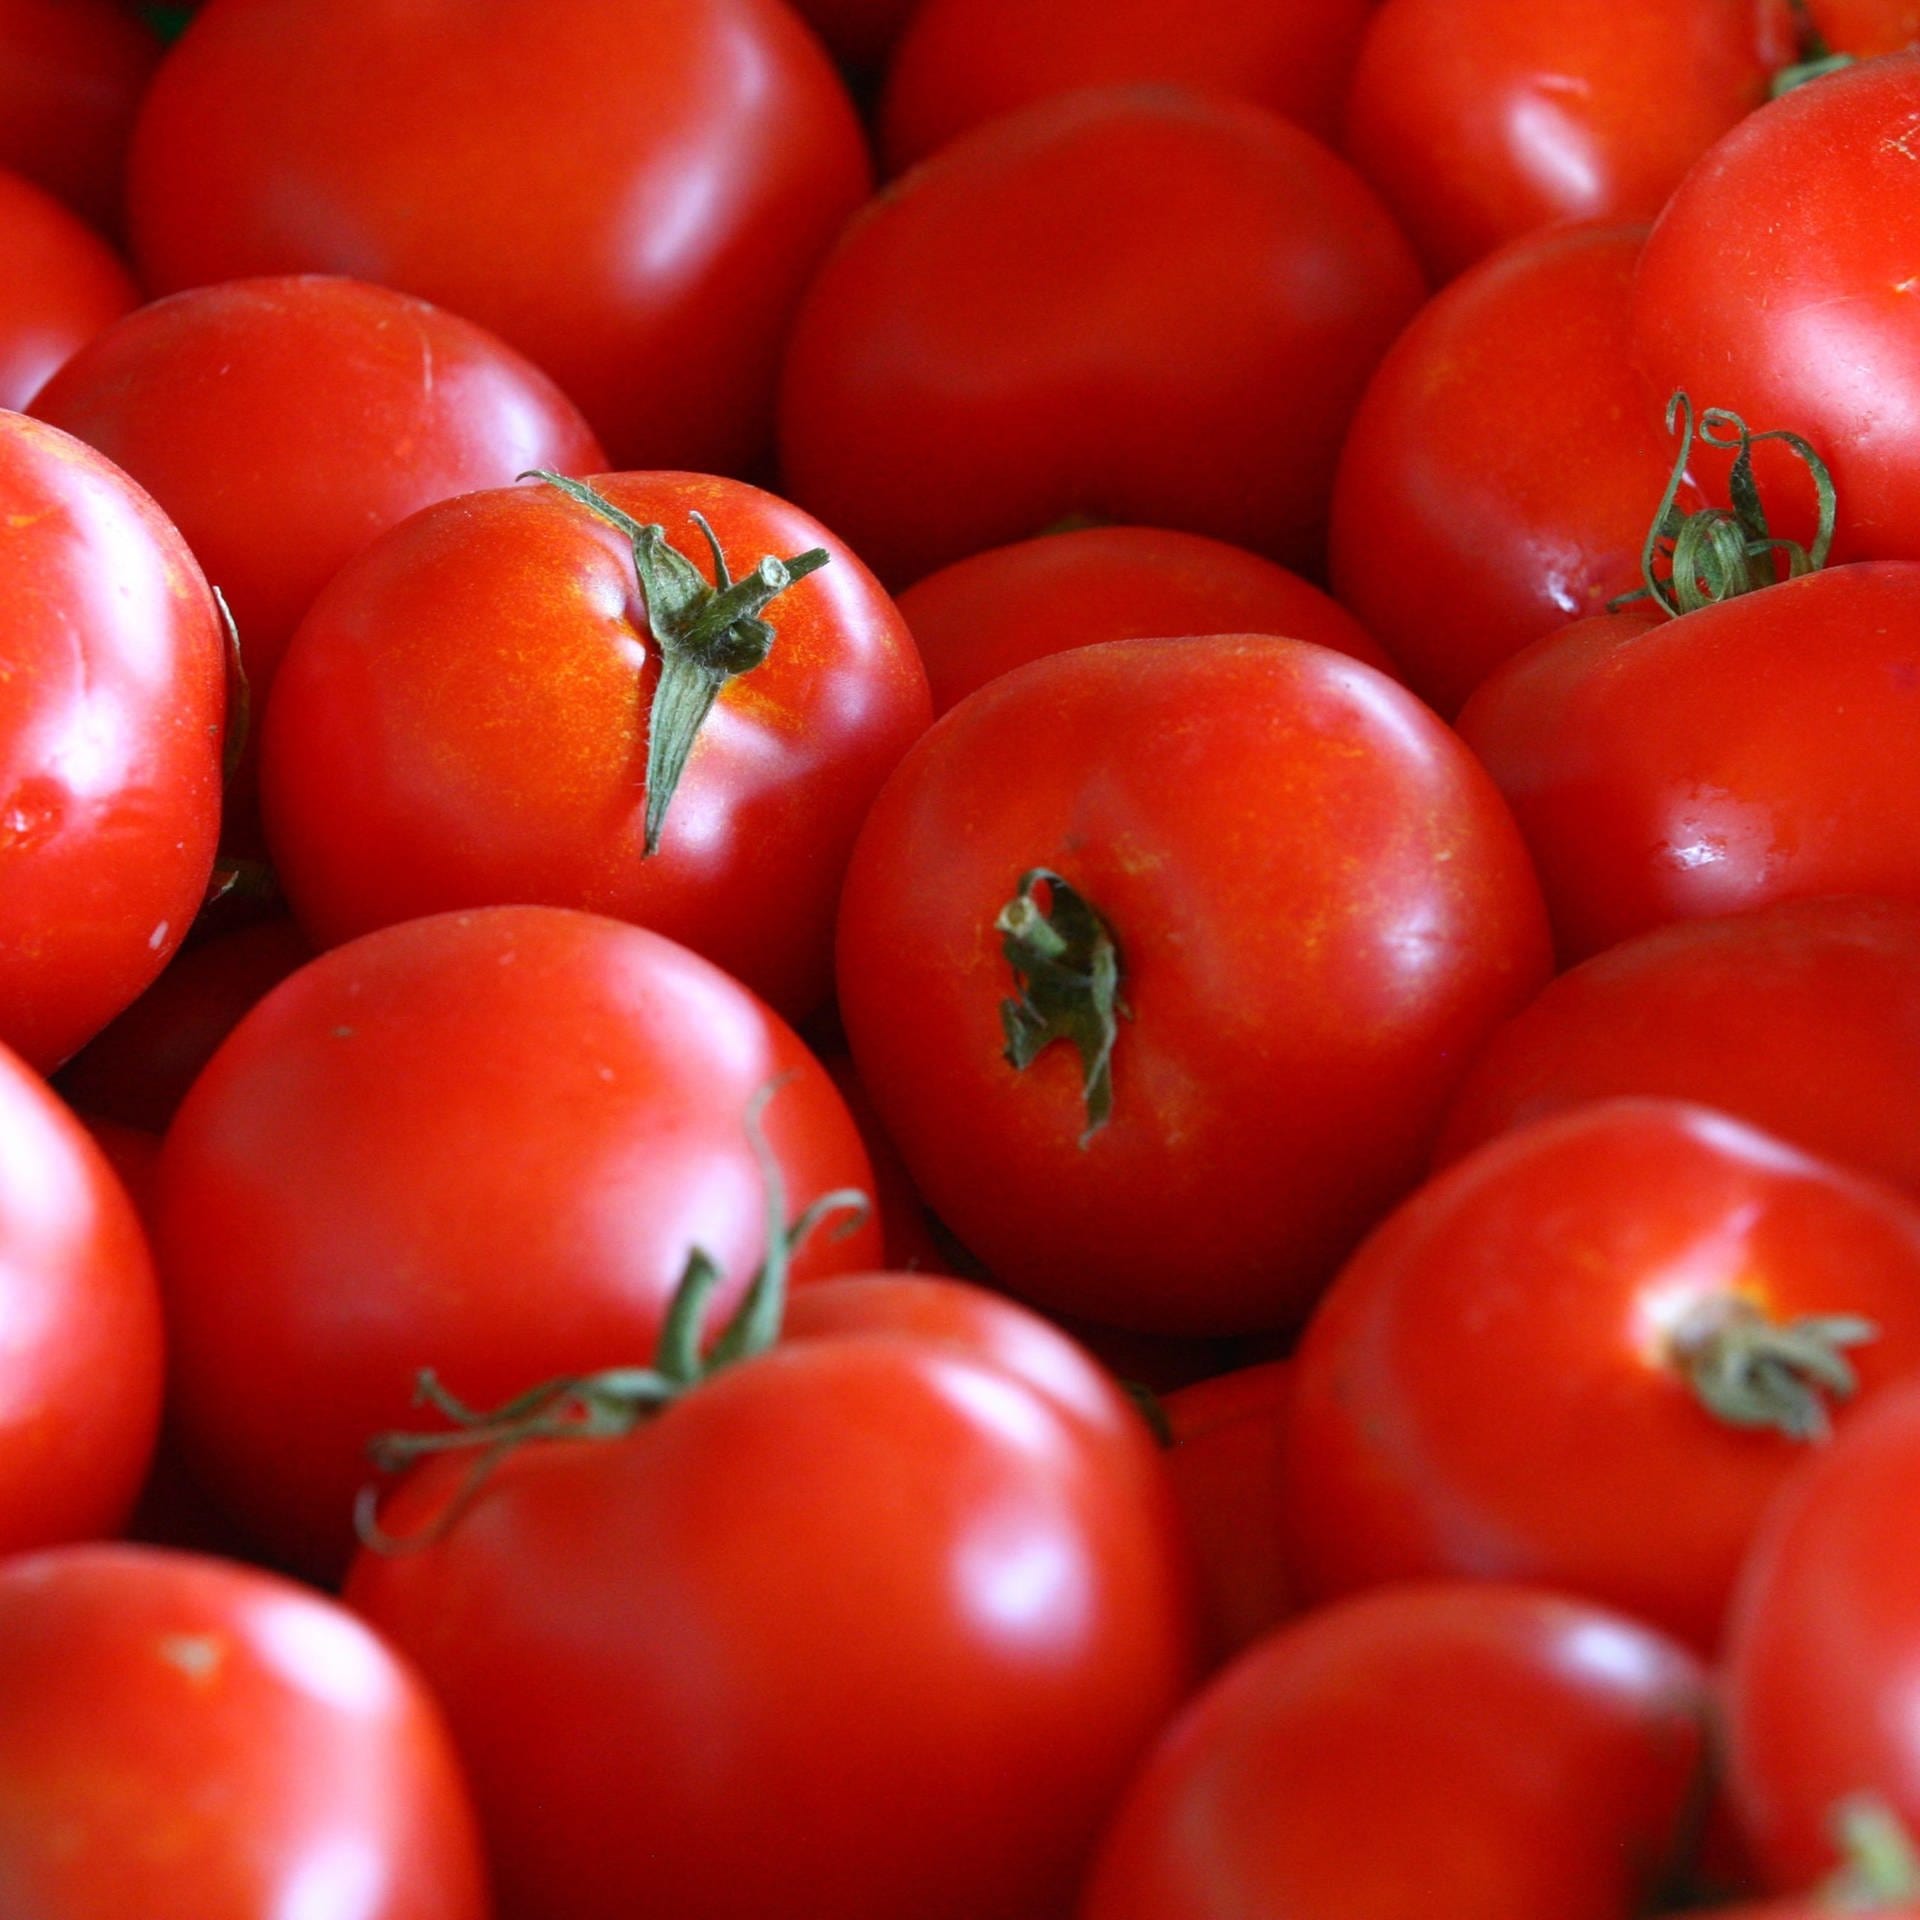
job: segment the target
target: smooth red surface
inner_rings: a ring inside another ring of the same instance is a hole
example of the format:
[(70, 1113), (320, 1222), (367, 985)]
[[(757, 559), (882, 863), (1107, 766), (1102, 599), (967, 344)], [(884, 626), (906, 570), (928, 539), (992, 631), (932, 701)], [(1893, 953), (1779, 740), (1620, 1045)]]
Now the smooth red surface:
[(45, 1072), (88, 1040), (157, 976), (196, 915), (211, 869), (218, 823), (225, 649), (207, 585), (184, 542), (147, 495), (104, 459), (63, 433), (20, 415), (0, 413), (0, 557), (8, 587), (0, 619), (0, 1010), (0, 1038)]
[(73, 353), (137, 303), (139, 296), (128, 271), (107, 244), (56, 198), (20, 174), (0, 170), (0, 254), (8, 267), (0, 286), (0, 408), (24, 410), (46, 381)]
[(1911, 0), (1808, 0), (1807, 13), (1830, 48), (1862, 58), (1906, 49), (1920, 39), (1920, 7)]
[(169, 55), (141, 112), (128, 177), (135, 250), (144, 278), (159, 292), (249, 275), (322, 270), (401, 288), (490, 328), (545, 369), (583, 409), (616, 463), (741, 472), (765, 446), (779, 346), (802, 285), (869, 185), (865, 145), (849, 98), (817, 42), (778, 0), (657, 0), (642, 17), (620, 0), (211, 0)]
[[(1293, 1320), (1353, 1242), (1415, 1178), (1440, 1112), (1471, 1052), (1546, 976), (1545, 934), (1536, 888), (1511, 824), (1475, 762), (1396, 682), (1325, 649), (1277, 638), (1219, 637), (1114, 643), (1041, 660), (996, 681), (946, 716), (904, 760), (868, 817), (849, 872), (839, 923), (840, 1009), (861, 1075), (929, 1205), (1001, 1283), (1051, 1308), (1145, 1331), (1225, 1334)], [(1125, 1018), (1113, 1054), (1113, 1119), (1089, 1138), (1077, 1050), (1057, 1043), (1019, 1073), (1006, 1062), (1000, 1004), (1017, 990), (994, 920), (1032, 867), (1056, 871), (1105, 918), (1118, 948)]]
[(479, 1835), (442, 1721), (419, 1682), (365, 1626), (332, 1602), (289, 1582), (230, 1562), (128, 1546), (84, 1546), (0, 1562), (0, 1880), (12, 1920), (250, 1920), (304, 1912), (360, 1920), (489, 1920)]
[(769, 553), (786, 558), (823, 546), (833, 558), (773, 601), (764, 615), (778, 636), (765, 663), (727, 683), (700, 732), (653, 855), (643, 855), (648, 711), (659, 669), (629, 540), (590, 511), (544, 483), (446, 501), (391, 532), (335, 578), (303, 624), (288, 655), (262, 737), (262, 805), (273, 858), (298, 919), (320, 945), (436, 910), (534, 900), (637, 920), (703, 953), (799, 1020), (829, 996), (834, 905), (852, 841), (876, 790), (930, 718), (924, 672), (896, 608), (844, 543), (803, 512), (743, 482), (695, 474), (610, 475), (595, 484), (616, 507), (654, 524), (710, 579), (713, 563), (690, 514), (704, 511), (738, 578)]
[[(650, 1361), (666, 1304), (694, 1247), (704, 1248), (725, 1275), (712, 1325), (735, 1304), (764, 1248), (765, 1199), (745, 1120), (756, 1092), (780, 1081), (762, 1122), (785, 1177), (789, 1218), (828, 1189), (867, 1186), (866, 1156), (830, 1080), (785, 1026), (746, 991), (692, 954), (645, 930), (554, 908), (508, 908), (411, 922), (327, 953), (277, 988), (237, 1027), (194, 1086), (166, 1138), (156, 1239), (175, 1349), (171, 1405), (192, 1471), (265, 1546), (303, 1567), (338, 1567), (350, 1543), (353, 1496), (369, 1475), (363, 1447), (376, 1432), (415, 1425), (414, 1374), (429, 1365), (462, 1400), (487, 1407), (555, 1375)], [(797, 1281), (877, 1263), (878, 1230), (866, 1224), (843, 1236), (820, 1231), (794, 1260)]]
[(1407, 245), (1374, 195), (1332, 151), (1293, 125), (1252, 106), (1136, 87), (1046, 101), (969, 133), (872, 204), (849, 228), (808, 291), (789, 342), (780, 391), (780, 448), (787, 488), (895, 584), (974, 552), (1037, 533), (1068, 515), (1202, 531), (1300, 565), (1318, 553), (1337, 446), (1369, 371), (1421, 299), (1422, 282)]
[(991, 679), (1047, 654), (1110, 640), (1220, 633), (1271, 633), (1324, 645), (1392, 674), (1395, 665), (1356, 619), (1322, 590), (1271, 561), (1203, 535), (1143, 527), (1092, 527), (1054, 533), (968, 557), (925, 577), (899, 595), (899, 606), (926, 664), (938, 714)]

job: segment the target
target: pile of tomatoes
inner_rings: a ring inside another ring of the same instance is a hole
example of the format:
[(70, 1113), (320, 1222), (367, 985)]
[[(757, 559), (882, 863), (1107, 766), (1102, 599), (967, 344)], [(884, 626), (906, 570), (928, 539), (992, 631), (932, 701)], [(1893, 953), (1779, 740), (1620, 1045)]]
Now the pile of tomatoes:
[(1920, 201), (1920, 14), (1892, 0), (630, 0), (0, 0), (0, 1920), (1606, 1920), (1920, 1913)]

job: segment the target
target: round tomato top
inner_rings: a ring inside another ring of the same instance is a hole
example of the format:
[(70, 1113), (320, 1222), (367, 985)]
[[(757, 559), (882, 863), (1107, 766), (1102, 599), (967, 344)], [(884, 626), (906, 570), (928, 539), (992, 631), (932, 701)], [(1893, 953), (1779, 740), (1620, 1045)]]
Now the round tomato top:
[(0, 408), (23, 410), (51, 376), (73, 353), (137, 303), (138, 294), (130, 276), (110, 247), (59, 201), (21, 175), (0, 170), (0, 256), (7, 261), (7, 274), (0, 286)]

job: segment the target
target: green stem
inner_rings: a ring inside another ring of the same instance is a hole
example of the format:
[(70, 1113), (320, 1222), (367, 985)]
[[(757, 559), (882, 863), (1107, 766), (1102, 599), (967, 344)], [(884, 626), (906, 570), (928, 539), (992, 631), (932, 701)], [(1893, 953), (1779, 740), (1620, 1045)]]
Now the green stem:
[(1820, 1441), (1831, 1431), (1826, 1399), (1845, 1400), (1857, 1390), (1857, 1377), (1843, 1350), (1877, 1338), (1875, 1324), (1854, 1315), (1814, 1315), (1779, 1324), (1752, 1302), (1734, 1295), (1717, 1295), (1699, 1303), (1672, 1332), (1669, 1349), (1702, 1404), (1719, 1419), (1742, 1428), (1770, 1428), (1798, 1441)]
[(1899, 1817), (1883, 1802), (1870, 1795), (1859, 1795), (1842, 1802), (1835, 1812), (1833, 1826), (1845, 1864), (1824, 1889), (1825, 1902), (1839, 1912), (1875, 1912), (1905, 1907), (1920, 1900), (1920, 1856)]

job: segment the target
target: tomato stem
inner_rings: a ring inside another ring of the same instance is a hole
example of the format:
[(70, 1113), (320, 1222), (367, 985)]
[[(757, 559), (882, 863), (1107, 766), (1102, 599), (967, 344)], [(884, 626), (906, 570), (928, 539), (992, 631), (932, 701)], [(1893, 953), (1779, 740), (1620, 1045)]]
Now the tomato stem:
[(1920, 1898), (1920, 1856), (1898, 1816), (1883, 1802), (1868, 1794), (1845, 1799), (1835, 1811), (1834, 1830), (1845, 1863), (1823, 1891), (1826, 1903), (1841, 1912), (1869, 1912), (1905, 1906)]
[(1824, 1394), (1838, 1401), (1851, 1397), (1859, 1383), (1843, 1350), (1877, 1338), (1876, 1325), (1856, 1315), (1813, 1315), (1778, 1324), (1749, 1299), (1718, 1294), (1699, 1303), (1673, 1330), (1670, 1350), (1702, 1404), (1719, 1419), (1741, 1428), (1771, 1428), (1797, 1441), (1824, 1441), (1831, 1428)]

